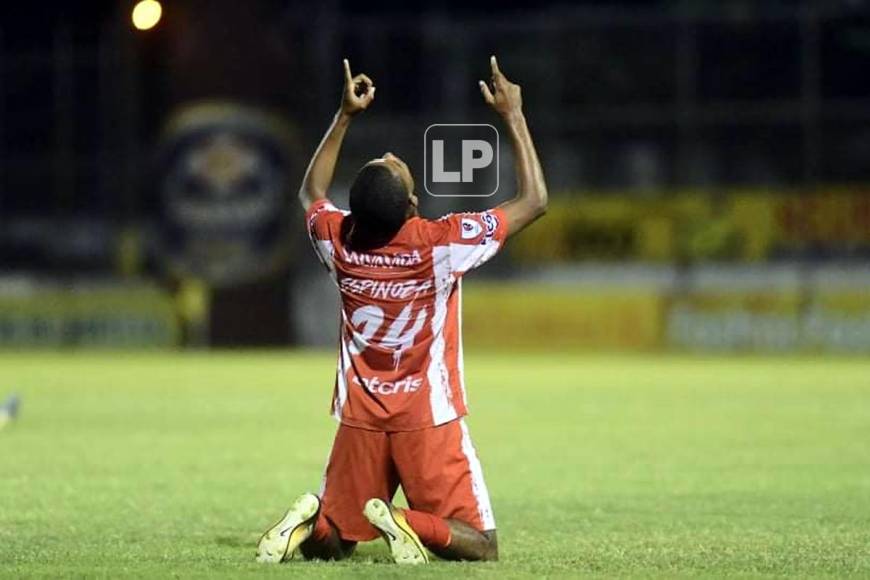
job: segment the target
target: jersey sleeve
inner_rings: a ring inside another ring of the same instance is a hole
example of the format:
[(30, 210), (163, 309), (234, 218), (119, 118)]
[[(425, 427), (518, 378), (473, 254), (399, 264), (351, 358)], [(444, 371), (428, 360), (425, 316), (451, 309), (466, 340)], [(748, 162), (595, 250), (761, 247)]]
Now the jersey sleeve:
[(313, 203), (306, 212), (306, 229), (318, 258), (329, 271), (333, 271), (334, 240), (339, 234), (342, 221), (348, 212), (338, 209), (328, 200), (324, 199)]
[(482, 212), (450, 214), (434, 222), (434, 236), (433, 245), (447, 247), (449, 252), (451, 272), (459, 276), (482, 265), (494, 257), (503, 246), (507, 237), (507, 224), (503, 210), (497, 208)]

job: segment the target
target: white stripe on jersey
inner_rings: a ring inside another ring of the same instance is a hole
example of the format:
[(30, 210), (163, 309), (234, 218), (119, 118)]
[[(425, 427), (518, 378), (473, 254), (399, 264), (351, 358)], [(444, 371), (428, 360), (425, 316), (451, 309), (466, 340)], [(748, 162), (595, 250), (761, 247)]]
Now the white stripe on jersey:
[(478, 505), (478, 509), (484, 530), (493, 530), (496, 526), (488, 491), (483, 476), (482, 467), (472, 442), (470, 436), (466, 423), (464, 419), (460, 419), (460, 425), (462, 433), (461, 447), (464, 454), (468, 460), (471, 472), (472, 486), (472, 490)]
[(336, 376), (336, 397), (335, 397), (333, 414), (335, 418), (341, 421), (343, 408), (346, 402), (348, 394), (347, 375), (347, 371), (352, 365), (351, 358), (344, 337), (344, 329), (347, 323), (343, 308), (341, 308), (341, 314), (343, 321), (342, 328), (339, 332), (340, 336), (340, 350), (339, 355), (340, 359), (338, 369)]
[(430, 390), (430, 405), (434, 426), (446, 423), (456, 418), (457, 414), (449, 398), (449, 376), (444, 358), (445, 342), (443, 333), (447, 316), (447, 302), (453, 285), (453, 281), (450, 267), (450, 251), (448, 247), (436, 246), (432, 248), (432, 258), (435, 288), (434, 311), (431, 323), (433, 338), (429, 353), (430, 360), (427, 374)]
[(458, 347), (457, 360), (457, 366), (459, 381), (459, 387), (462, 395), (463, 403), (467, 410), (467, 393), (464, 378), (464, 361), (462, 331), (462, 277), (457, 282), (457, 318)]
[(452, 271), (461, 273), (466, 272), (483, 264), (496, 254), (500, 246), (499, 242), (494, 240), (490, 240), (483, 244), (459, 244), (453, 243), (449, 244), (450, 260), (450, 266)]
[(332, 279), (335, 280), (335, 269), (333, 261), (334, 259), (334, 247), (332, 242), (323, 240), (312, 240), (315, 251), (321, 262), (325, 265), (329, 272)]
[(311, 224), (320, 212), (339, 212), (345, 216), (349, 215), (349, 211), (339, 209), (327, 200), (309, 219), (309, 224), (307, 228), (308, 236), (314, 247), (315, 253), (330, 273), (335, 282), (336, 277), (334, 263), (334, 245), (332, 241), (316, 239), (311, 229)]

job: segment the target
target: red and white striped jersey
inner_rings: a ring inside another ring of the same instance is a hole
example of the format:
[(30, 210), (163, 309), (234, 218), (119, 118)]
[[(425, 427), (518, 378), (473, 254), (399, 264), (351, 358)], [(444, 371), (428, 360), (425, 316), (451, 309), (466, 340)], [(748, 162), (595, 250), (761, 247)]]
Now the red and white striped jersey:
[(409, 431), (443, 424), (467, 414), (467, 406), (463, 372), (460, 281), (463, 274), (483, 264), (496, 254), (506, 240), (507, 226), (502, 210), (496, 209), (484, 212), (452, 214), (435, 221), (416, 217), (407, 220), (389, 245), (365, 252), (354, 251), (345, 246), (342, 234), (342, 224), (349, 214), (324, 199), (312, 205), (306, 215), (308, 232), (318, 256), (337, 285), (341, 296), (341, 324), (337, 374), (332, 407), (334, 417), (351, 426), (383, 431)]

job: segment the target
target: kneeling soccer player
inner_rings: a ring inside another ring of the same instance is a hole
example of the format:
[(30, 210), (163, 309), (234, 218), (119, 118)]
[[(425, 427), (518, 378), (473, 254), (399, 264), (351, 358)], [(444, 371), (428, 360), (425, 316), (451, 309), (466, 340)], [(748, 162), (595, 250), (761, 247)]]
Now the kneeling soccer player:
[[(344, 135), (353, 117), (374, 102), (375, 86), (365, 74), (352, 76), (347, 60), (342, 105), (310, 163), (300, 191), (308, 232), (318, 256), (339, 288), (341, 299), (341, 336), (332, 411), (340, 422), (319, 495), (304, 494), (295, 501), (283, 518), (263, 535), (258, 546), (258, 561), (281, 562), (292, 558), (298, 550), (307, 558), (340, 559), (349, 556), (357, 543), (383, 536), (396, 563), (427, 563), (429, 550), (444, 559), (495, 560), (498, 554), (494, 519), (480, 464), (463, 418), (467, 411), (463, 379), (460, 328), (460, 280), (464, 274), (491, 259), (509, 237), (545, 213), (547, 193), (543, 175), (523, 113), (520, 87), (506, 80), (493, 56), (491, 85), (479, 82), (484, 100), (503, 118), (513, 145), (517, 166), (517, 197), (489, 211), (449, 215), (436, 221), (419, 218), (413, 180), (407, 165), (390, 152), (363, 165), (350, 190), (350, 213), (336, 208), (326, 198)], [(401, 484), (410, 509), (400, 509), (389, 503)]]

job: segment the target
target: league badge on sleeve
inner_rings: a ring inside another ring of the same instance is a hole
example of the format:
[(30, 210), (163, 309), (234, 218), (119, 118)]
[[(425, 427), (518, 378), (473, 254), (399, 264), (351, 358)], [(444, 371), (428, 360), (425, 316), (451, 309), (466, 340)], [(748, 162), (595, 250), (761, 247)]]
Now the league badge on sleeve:
[(461, 239), (474, 239), (480, 235), (482, 231), (482, 226), (478, 221), (470, 218), (463, 218), (461, 221)]

